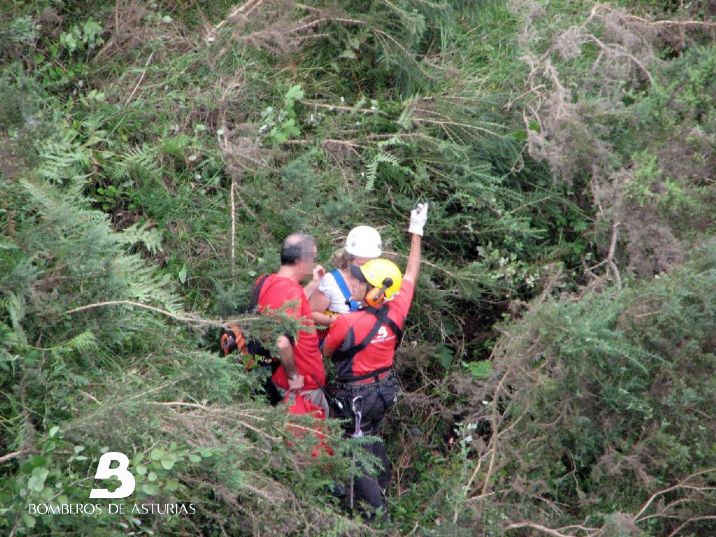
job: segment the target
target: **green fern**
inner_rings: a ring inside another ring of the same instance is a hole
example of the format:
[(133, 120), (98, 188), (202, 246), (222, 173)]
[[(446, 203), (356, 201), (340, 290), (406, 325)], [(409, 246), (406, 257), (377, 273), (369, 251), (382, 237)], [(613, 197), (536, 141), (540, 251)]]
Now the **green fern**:
[(403, 109), (396, 123), (400, 126), (400, 128), (406, 131), (411, 129), (413, 125), (413, 109), (419, 98), (420, 97), (416, 95), (406, 100), (403, 104)]
[(82, 174), (88, 167), (90, 160), (90, 152), (77, 141), (77, 132), (68, 129), (64, 131), (59, 139), (43, 141), (36, 146), (40, 163), (37, 169), (37, 173), (40, 178), (54, 184), (63, 184)]
[(412, 147), (410, 144), (396, 134), (386, 140), (381, 141), (376, 144), (380, 149), (385, 149), (393, 147)]
[(84, 331), (70, 339), (59, 344), (51, 348), (50, 350), (55, 356), (59, 356), (63, 354), (67, 354), (75, 352), (81, 354), (97, 350), (98, 346), (98, 342), (94, 333), (90, 331)]
[(122, 231), (121, 236), (127, 245), (133, 245), (139, 243), (143, 244), (146, 249), (152, 254), (162, 251), (161, 238), (161, 233), (155, 228), (149, 228), (149, 223), (136, 223), (126, 228)]
[(155, 178), (161, 176), (161, 169), (158, 164), (156, 158), (156, 150), (152, 147), (146, 144), (140, 147), (131, 148), (112, 165), (109, 168), (109, 175), (114, 180), (120, 181), (134, 178), (147, 179)]
[(15, 293), (9, 293), (0, 303), (7, 313), (9, 317), (10, 323), (15, 341), (24, 344), (27, 340), (21, 322), (25, 316), (26, 310), (26, 304), (23, 297)]
[(382, 163), (397, 167), (400, 167), (400, 163), (397, 157), (389, 153), (381, 151), (375, 155), (371, 161), (367, 166), (365, 172), (366, 181), (364, 187), (366, 191), (372, 191), (374, 187), (377, 176), (378, 167)]
[[(125, 233), (113, 232), (106, 214), (87, 208), (87, 201), (81, 196), (78, 186), (61, 191), (51, 186), (39, 185), (30, 181), (21, 182), (46, 224), (38, 229), (39, 237), (34, 235), (35, 249), (41, 259), (47, 255), (43, 252), (53, 252), (45, 262), (43, 271), (50, 276), (60, 271), (64, 274), (62, 291), (78, 306), (85, 302), (123, 299), (158, 305), (172, 311), (177, 311), (181, 308), (178, 298), (173, 292), (168, 276), (160, 274), (156, 267), (148, 265), (139, 255), (126, 253), (128, 247), (139, 242), (144, 243), (150, 251), (154, 252), (160, 247), (158, 233), (148, 230), (146, 225), (133, 226)], [(129, 325), (133, 316), (125, 316)], [(77, 252), (83, 252), (82, 258), (77, 258)]]

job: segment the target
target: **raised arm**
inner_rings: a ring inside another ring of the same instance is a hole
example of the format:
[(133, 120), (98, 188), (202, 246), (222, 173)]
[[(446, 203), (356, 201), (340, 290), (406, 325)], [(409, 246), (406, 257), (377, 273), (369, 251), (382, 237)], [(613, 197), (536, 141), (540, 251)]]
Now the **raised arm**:
[(403, 280), (407, 280), (414, 283), (417, 281), (419, 273), (421, 260), (421, 246), (422, 236), (415, 234), (411, 234), (411, 245), (407, 262), (407, 264)]
[(411, 244), (405, 272), (403, 279), (408, 280), (414, 283), (417, 282), (420, 268), (421, 256), (421, 244), (424, 226), (427, 220), (428, 207), (428, 203), (420, 203), (411, 212), (409, 232), (411, 235)]

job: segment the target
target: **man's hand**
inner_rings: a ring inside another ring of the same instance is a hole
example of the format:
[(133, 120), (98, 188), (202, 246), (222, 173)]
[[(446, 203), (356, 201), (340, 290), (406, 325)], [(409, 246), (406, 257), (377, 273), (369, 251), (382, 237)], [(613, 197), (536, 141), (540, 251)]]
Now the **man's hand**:
[(303, 388), (304, 384), (304, 377), (298, 373), (295, 373), (292, 377), (288, 377), (288, 384), (289, 390), (299, 390)]
[(313, 281), (320, 281), (326, 273), (326, 270), (320, 265), (316, 265), (313, 270)]
[(289, 390), (298, 390), (302, 388), (304, 384), (304, 378), (297, 372), (294, 356), (293, 347), (290, 340), (284, 335), (280, 335), (277, 340), (277, 346), (279, 350), (279, 359), (285, 370), (288, 381)]
[(422, 238), (424, 227), (427, 221), (428, 211), (428, 203), (419, 203), (411, 212), (409, 229), (409, 233), (421, 236)]
[(321, 265), (317, 265), (313, 268), (312, 275), (312, 279), (304, 288), (304, 293), (308, 301), (310, 301), (318, 287), (321, 279), (326, 273), (325, 269)]

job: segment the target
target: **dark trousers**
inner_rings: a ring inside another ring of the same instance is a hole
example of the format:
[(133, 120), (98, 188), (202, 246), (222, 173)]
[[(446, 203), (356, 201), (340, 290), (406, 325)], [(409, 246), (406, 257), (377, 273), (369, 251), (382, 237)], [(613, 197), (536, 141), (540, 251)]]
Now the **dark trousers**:
[[(349, 420), (345, 427), (345, 435), (350, 438), (358, 433), (357, 424), (363, 436), (369, 436), (368, 441), (356, 448), (364, 450), (380, 460), (382, 468), (377, 476), (370, 475), (364, 468), (357, 468), (357, 474), (353, 483), (353, 494), (352, 503), (357, 504), (361, 501), (368, 503), (373, 510), (385, 509), (386, 502), (384, 492), (391, 480), (391, 468), (383, 440), (379, 437), (380, 425), (387, 412), (397, 399), (398, 383), (393, 372), (387, 377), (375, 383), (363, 385), (353, 385), (337, 384), (332, 387), (330, 401), (333, 416)], [(358, 423), (358, 415), (360, 415), (360, 423)]]
[(370, 505), (372, 512), (367, 514), (371, 519), (377, 510), (381, 508), (384, 513), (386, 509), (385, 489), (390, 485), (392, 469), (387, 454), (383, 440), (379, 437), (371, 435), (367, 438), (372, 441), (359, 447), (377, 458), (382, 466), (380, 473), (376, 476), (371, 476), (365, 469), (358, 467), (353, 486), (353, 502), (357, 505), (362, 501)]

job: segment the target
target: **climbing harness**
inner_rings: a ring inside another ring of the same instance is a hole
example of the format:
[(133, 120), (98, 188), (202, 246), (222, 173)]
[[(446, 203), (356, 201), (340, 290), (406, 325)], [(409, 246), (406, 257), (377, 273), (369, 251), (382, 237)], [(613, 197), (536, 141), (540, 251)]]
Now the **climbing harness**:
[(400, 344), (402, 337), (402, 331), (395, 321), (389, 317), (389, 311), (386, 306), (379, 308), (364, 308), (363, 311), (374, 316), (376, 320), (371, 330), (361, 342), (356, 344), (353, 328), (350, 328), (347, 335), (342, 344), (334, 353), (332, 358), (336, 366), (337, 384), (345, 384), (359, 381), (373, 377), (391, 369), (392, 365), (370, 373), (356, 376), (352, 374), (353, 362), (354, 357), (368, 346), (377, 335), (382, 326), (387, 326), (392, 330), (395, 336), (395, 348), (397, 349)]
[[(351, 403), (351, 407), (355, 417), (354, 420), (355, 424), (355, 428), (352, 434), (352, 438), (359, 438), (363, 436), (363, 431), (361, 430), (362, 410), (362, 403), (363, 397), (359, 395), (353, 398)], [(360, 408), (357, 408), (356, 401), (360, 401)]]

